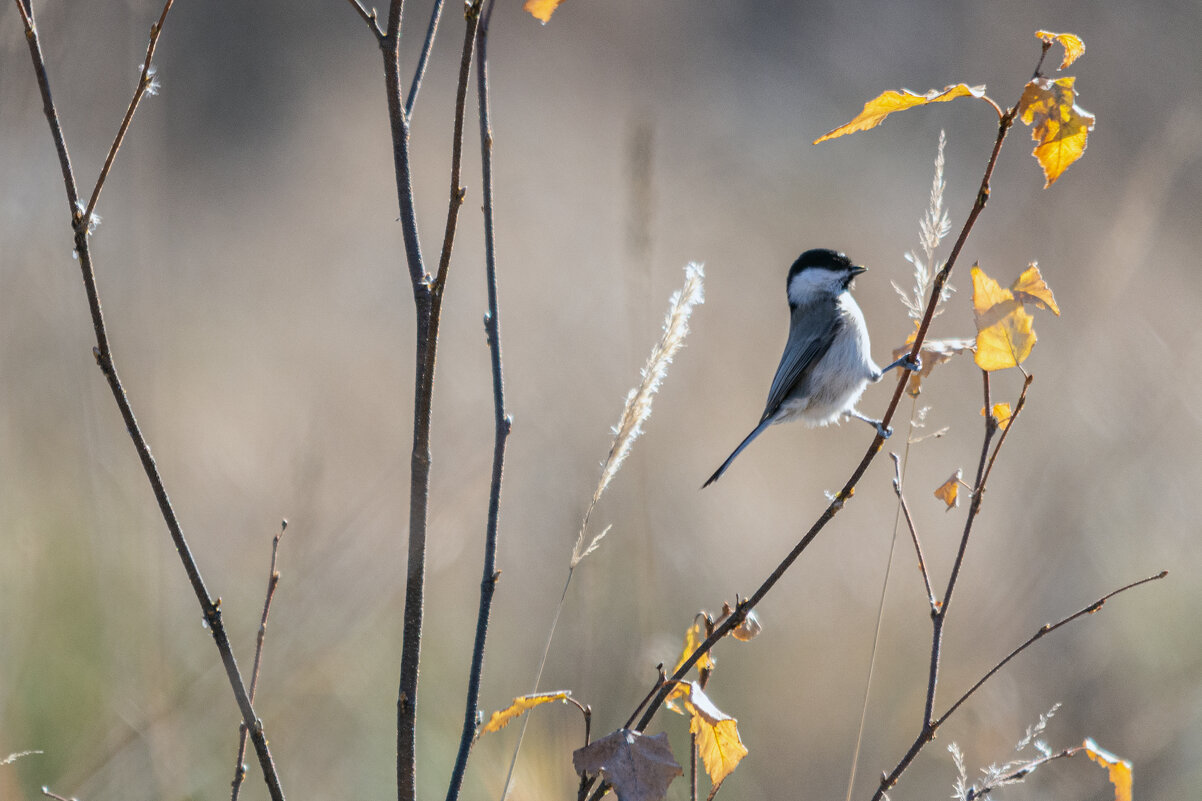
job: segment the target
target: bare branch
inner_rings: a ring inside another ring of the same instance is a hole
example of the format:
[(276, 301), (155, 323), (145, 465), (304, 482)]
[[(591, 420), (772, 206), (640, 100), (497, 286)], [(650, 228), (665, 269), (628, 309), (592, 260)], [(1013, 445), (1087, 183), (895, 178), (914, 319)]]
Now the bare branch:
[(905, 500), (901, 485), (901, 466), (900, 459), (896, 453), (890, 454), (895, 466), (894, 490), (896, 494), (915, 548), (919, 567), (926, 589), (929, 604), (933, 614), (938, 613), (939, 603), (934, 594), (927, 569), (925, 560), (918, 536), (907, 504)]
[[(280, 530), (273, 538), (268, 580), (264, 604), (257, 636), (256, 647), (249, 691), (250, 702), (254, 702), (260, 672), (262, 655), (266, 632), (266, 625), (275, 591), (281, 578), (276, 568), (279, 544), (288, 524), (286, 519), (281, 522)], [(237, 801), (241, 786), (246, 774), (244, 759), (248, 730), (245, 723), (239, 723), (239, 742), (236, 759), (235, 776), (232, 782), (231, 801)]]
[(158, 21), (152, 24), (145, 59), (140, 71), (138, 83), (118, 131), (113, 141), (86, 208), (77, 224), (89, 225), (103, 187), (119, 149), (132, 121), (133, 116), (142, 98), (148, 90), (153, 92), (154, 71), (152, 65), (153, 56), (167, 16), (175, 0), (166, 0)]
[[(183, 566), (218, 650), (244, 722), (248, 726), (269, 792), (274, 801), (283, 801), (284, 796), (261, 722), (253, 709), (222, 622), (220, 602), (212, 599), (207, 590), (195, 559), (186, 540), (147, 441), (140, 428), (116, 369), (103, 316), (90, 252), (87, 221), (91, 218), (79, 210), (78, 193), (57, 111), (51, 96), (48, 77), (31, 8), (21, 6), (34, 70), (42, 94), (45, 112), (59, 156), (65, 188), (71, 210), (75, 249), (80, 266), (97, 344), (93, 349), (93, 354), (108, 383)], [(155, 39), (171, 3), (168, 2), (159, 21), (152, 30)], [(153, 54), (153, 45), (148, 56)]]
[(364, 21), (375, 36), (379, 40), (383, 39), (385, 35), (379, 24), (377, 12), (374, 6), (369, 12), (366, 8), (359, 0), (347, 0), (349, 2)]

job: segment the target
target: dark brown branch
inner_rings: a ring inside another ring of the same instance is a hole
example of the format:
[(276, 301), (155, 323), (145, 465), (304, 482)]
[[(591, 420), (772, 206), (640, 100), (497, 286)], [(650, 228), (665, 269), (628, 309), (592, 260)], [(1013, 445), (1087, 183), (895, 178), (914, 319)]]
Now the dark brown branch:
[(421, 254), (412, 181), (408, 115), (401, 98), (399, 44), (403, 1), (391, 0), (385, 35), (381, 41), (401, 226), (416, 311), (416, 364), (413, 438), (411, 465), (408, 554), (397, 719), (397, 781), (399, 801), (413, 801), (416, 797), (416, 710), (423, 617), (425, 566), (431, 456), (430, 447), (431, 415), (441, 304), (457, 216), (464, 195), (459, 184), (463, 110), (477, 15), (469, 15), (470, 35), (465, 36), (465, 51), (457, 97), (450, 205), (438, 277), (428, 278)]
[[(485, 317), (485, 328), (490, 353), (494, 409), (494, 448), (485, 537), (483, 566), (476, 628), (460, 743), (447, 794), (447, 801), (454, 801), (458, 798), (472, 745), (479, 708), (479, 694), (492, 600), (500, 573), (496, 567), (499, 509), (506, 442), (512, 424), (505, 410), (497, 289), (492, 171), (492, 145), (487, 66), (487, 31), (493, 3), (489, 0), (486, 4), (476, 3), (470, 8), (465, 36), (474, 39), (477, 65), (477, 92), (482, 171), (484, 230), (486, 250), (485, 275), (490, 309)], [(472, 43), (465, 37), (460, 90), (465, 90), (468, 69), (470, 65)], [(440, 292), (445, 279), (445, 267), (441, 266), (436, 284)], [(460, 113), (456, 119), (457, 144), (463, 120)], [(586, 745), (591, 716), (586, 712)], [(457, 108), (463, 111), (462, 95)]]
[(153, 81), (152, 59), (168, 13), (173, 5), (174, 0), (166, 0), (158, 21), (152, 24), (145, 59), (142, 65), (138, 83), (133, 96), (98, 177), (86, 208), (81, 215), (85, 226), (89, 225), (96, 207), (100, 194), (116, 156), (131, 123), (135, 112), (142, 98), (151, 86)]
[(943, 641), (943, 630), (951, 604), (952, 597), (967, 550), (968, 542), (976, 519), (979, 513), (985, 488), (985, 470), (991, 442), (997, 430), (997, 422), (990, 412), (991, 407), (990, 372), (982, 370), (985, 417), (984, 423), (985, 429), (977, 471), (972, 488), (971, 499), (957, 553), (942, 600), (937, 611), (932, 612), (932, 640), (926, 697), (923, 715), (923, 728), (929, 728), (933, 719)]
[(890, 454), (895, 466), (894, 490), (896, 494), (916, 551), (918, 566), (924, 582), (930, 607), (933, 615), (938, 612), (939, 604), (934, 594), (923, 553), (913, 520), (901, 488), (901, 460), (895, 452)]
[(1168, 575), (1168, 571), (1164, 570), (1157, 574), (1131, 583), (1112, 591), (1085, 607), (1053, 624), (1046, 624), (994, 666), (949, 707), (933, 724), (937, 727), (941, 725), (989, 679), (1013, 659), (1036, 642), (1052, 632), (1079, 618), (1099, 611), (1110, 598), (1141, 585), (1162, 579)]
[[(1024, 383), (1014, 410), (1011, 415), (991, 456), (985, 472), (986, 482), (992, 470), (998, 454), (1008, 435), (1012, 425), (1024, 408), (1029, 387), (1034, 379), (1034, 375), (1025, 375)], [(991, 407), (986, 407), (986, 416), (991, 415)]]
[(935, 738), (938, 730), (961, 705), (966, 701), (986, 682), (1014, 658), (1036, 642), (1052, 632), (1083, 616), (1099, 611), (1110, 598), (1141, 585), (1164, 578), (1168, 575), (1168, 571), (1163, 571), (1158, 574), (1136, 581), (1108, 593), (1082, 609), (1053, 624), (1046, 624), (992, 668), (941, 715), (925, 725), (909, 749), (892, 771), (882, 777), (880, 785), (873, 797), (873, 801), (881, 801), (925, 746)]
[(87, 217), (78, 210), (78, 192), (57, 112), (50, 93), (48, 75), (38, 39), (35, 20), (31, 9), (21, 6), (34, 69), (42, 94), (46, 114), (59, 156), (70, 207), (75, 249), (80, 266), (97, 344), (93, 349), (93, 354), (108, 383), (188, 578), (219, 652), (244, 723), (248, 726), (270, 795), (276, 801), (281, 801), (284, 797), (261, 723), (253, 709), (222, 622), (219, 599), (214, 602), (209, 594), (169, 498), (146, 439), (141, 431), (116, 369), (102, 312), (89, 245)]
[[(268, 617), (274, 595), (281, 576), (276, 569), (279, 544), (288, 524), (286, 519), (281, 522), (280, 530), (273, 538), (268, 580), (264, 604), (257, 636), (256, 646), (249, 690), (250, 702), (254, 703), (260, 671)], [(235, 776), (232, 782), (231, 801), (237, 801), (246, 772), (244, 761), (248, 730), (244, 722), (239, 724), (239, 742), (236, 758)]]

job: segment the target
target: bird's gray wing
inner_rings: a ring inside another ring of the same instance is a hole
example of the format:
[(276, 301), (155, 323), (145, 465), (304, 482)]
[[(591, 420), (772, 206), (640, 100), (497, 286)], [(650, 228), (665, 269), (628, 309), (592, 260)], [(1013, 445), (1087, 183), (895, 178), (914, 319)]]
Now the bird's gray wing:
[(771, 385), (762, 421), (774, 415), (791, 392), (806, 378), (813, 367), (830, 349), (842, 320), (838, 316), (836, 304), (832, 301), (797, 307), (792, 310), (790, 332), (781, 361)]

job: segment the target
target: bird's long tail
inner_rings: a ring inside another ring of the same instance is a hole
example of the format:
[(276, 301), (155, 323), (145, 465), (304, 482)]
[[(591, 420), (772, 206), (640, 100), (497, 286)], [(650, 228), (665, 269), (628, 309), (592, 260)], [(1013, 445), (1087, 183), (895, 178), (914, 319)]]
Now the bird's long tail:
[(720, 478), (737, 456), (764, 430), (774, 421), (769, 417), (763, 420), (741, 443), (713, 474), (702, 486), (702, 490)]

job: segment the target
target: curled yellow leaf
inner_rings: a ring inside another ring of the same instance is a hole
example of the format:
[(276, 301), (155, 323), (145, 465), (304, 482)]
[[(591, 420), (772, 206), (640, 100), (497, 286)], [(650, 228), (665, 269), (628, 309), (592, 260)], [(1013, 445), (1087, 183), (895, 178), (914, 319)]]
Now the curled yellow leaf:
[(960, 97), (970, 96), (980, 98), (984, 96), (985, 85), (971, 87), (962, 83), (946, 87), (941, 90), (933, 89), (924, 94), (918, 94), (906, 89), (899, 91), (889, 90), (866, 103), (860, 114), (847, 123), (836, 128), (814, 141), (815, 144), (852, 133), (871, 129), (883, 122), (886, 117), (892, 113), (937, 102), (947, 102)]
[(711, 782), (715, 785), (720, 784), (735, 768), (748, 751), (741, 741), (737, 728), (737, 720), (718, 709), (697, 683), (692, 682), (685, 703), (691, 715), (690, 731), (697, 735), (698, 752)]
[(958, 468), (953, 475), (934, 491), (934, 496), (945, 504), (947, 510), (957, 507), (959, 502), (958, 493), (962, 478), (962, 471)]
[(1058, 69), (1063, 70), (1069, 66), (1085, 52), (1085, 46), (1081, 38), (1071, 33), (1056, 33), (1040, 30), (1035, 33), (1036, 37), (1045, 42), (1057, 42), (1064, 48), (1064, 58)]
[(557, 691), (552, 692), (532, 694), (514, 698), (510, 706), (504, 709), (493, 712), (485, 726), (481, 728), (477, 736), (497, 731), (507, 726), (510, 722), (536, 706), (553, 701), (564, 700), (571, 695), (570, 691)]
[[(675, 673), (702, 643), (705, 639), (702, 621), (698, 616), (686, 632), (682, 652), (672, 672)], [(708, 652), (700, 657), (694, 666), (698, 671), (712, 668), (716, 664)]]
[(1075, 104), (1074, 77), (1068, 76), (1054, 80), (1038, 76), (1028, 83), (1019, 104), (1020, 116), (1023, 122), (1032, 128), (1032, 138), (1037, 143), (1032, 153), (1043, 169), (1046, 179), (1045, 188), (1055, 182), (1069, 166), (1082, 156), (1087, 146), (1088, 132), (1094, 128), (1096, 117)]
[(1013, 284), (1011, 289), (1017, 299), (1024, 303), (1032, 303), (1041, 308), (1052, 311), (1055, 315), (1060, 316), (1060, 311), (1050, 288), (1040, 273), (1037, 264), (1033, 261)]
[(526, 0), (522, 8), (544, 24), (550, 20), (551, 16), (558, 7), (565, 0)]
[(1132, 801), (1133, 795), (1133, 783), (1132, 764), (1103, 749), (1091, 738), (1087, 738), (1083, 743), (1083, 747), (1091, 760), (1107, 768), (1110, 781), (1115, 788), (1115, 801)]

